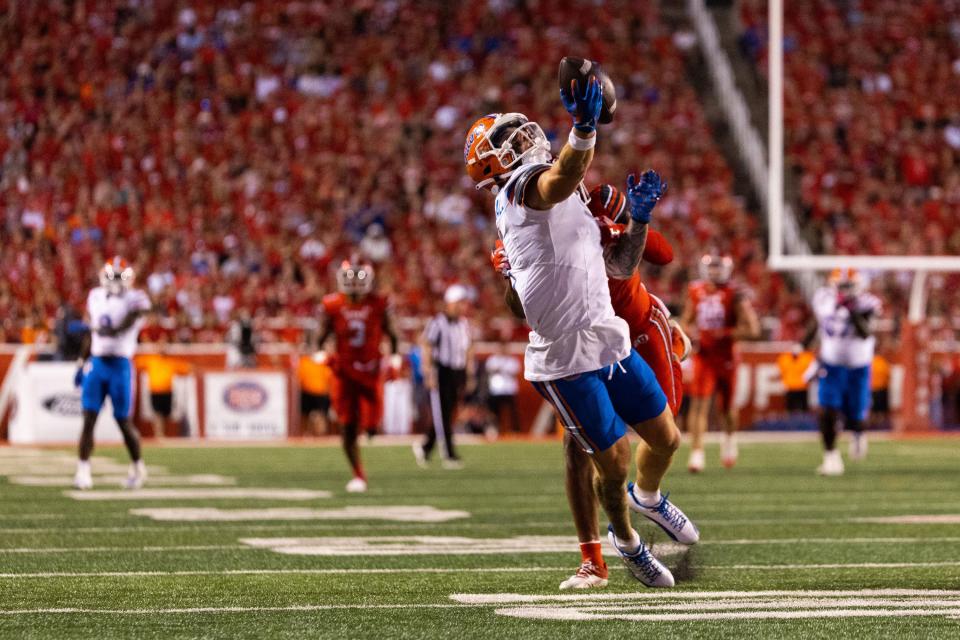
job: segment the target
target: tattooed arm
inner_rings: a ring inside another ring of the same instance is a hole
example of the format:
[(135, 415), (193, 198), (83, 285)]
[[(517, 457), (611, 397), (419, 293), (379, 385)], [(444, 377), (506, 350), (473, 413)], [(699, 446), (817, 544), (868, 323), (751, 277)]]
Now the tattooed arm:
[(649, 225), (630, 220), (626, 229), (616, 243), (606, 248), (604, 252), (606, 270), (608, 277), (619, 279), (629, 279), (637, 267), (642, 257), (646, 242)]

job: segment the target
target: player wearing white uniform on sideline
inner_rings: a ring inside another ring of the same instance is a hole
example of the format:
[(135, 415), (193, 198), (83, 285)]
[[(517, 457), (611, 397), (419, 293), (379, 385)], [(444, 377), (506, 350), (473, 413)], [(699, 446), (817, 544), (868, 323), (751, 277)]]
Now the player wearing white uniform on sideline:
[[(468, 173), (480, 188), (496, 188), (496, 225), (511, 264), (507, 301), (516, 314), (525, 316), (532, 329), (525, 359), (525, 376), (553, 407), (570, 434), (590, 456), (599, 474), (598, 495), (610, 521), (608, 539), (634, 577), (650, 587), (674, 586), (673, 575), (649, 551), (631, 525), (625, 489), (631, 454), (626, 425), (635, 429), (645, 441), (637, 449), (637, 491), (643, 501), (668, 503), (661, 526), (676, 529), (679, 535), (696, 531), (684, 514), (660, 495), (659, 484), (681, 440), (664, 395), (651, 369), (631, 347), (627, 323), (614, 314), (607, 283), (608, 271), (597, 225), (587, 207), (581, 183), (591, 161), (602, 100), (601, 86), (594, 77), (586, 86), (561, 90), (561, 99), (574, 120), (574, 128), (556, 161), (552, 161), (549, 143), (539, 126), (519, 113), (492, 114), (479, 119), (469, 130), (464, 152)], [(632, 222), (625, 233), (625, 242), (640, 259), (648, 225)], [(628, 278), (637, 264), (611, 268), (610, 277)]]
[(139, 433), (130, 418), (133, 403), (134, 371), (132, 360), (137, 348), (138, 335), (144, 323), (144, 314), (151, 309), (150, 298), (141, 290), (132, 288), (134, 277), (133, 269), (121, 257), (114, 257), (103, 266), (100, 275), (100, 285), (89, 292), (87, 303), (87, 314), (90, 320), (91, 334), (86, 356), (81, 360), (74, 383), (82, 389), (83, 427), (79, 445), (79, 459), (73, 485), (78, 489), (91, 489), (93, 484), (89, 459), (94, 448), (93, 433), (95, 424), (106, 397), (110, 397), (114, 415), (131, 459), (130, 471), (124, 486), (130, 489), (142, 487), (148, 473), (142, 459)]
[(870, 404), (870, 370), (875, 348), (875, 338), (872, 333), (871, 322), (880, 312), (880, 300), (868, 292), (862, 292), (859, 274), (854, 269), (836, 269), (831, 274), (828, 285), (817, 290), (811, 301), (817, 324), (808, 334), (804, 342), (808, 346), (818, 336), (820, 344), (818, 359), (821, 366), (819, 383), (820, 425), (824, 449), (824, 459), (817, 471), (820, 475), (834, 476), (844, 474), (844, 464), (836, 447), (837, 425), (842, 416), (846, 430), (851, 431), (850, 458), (856, 461), (866, 456), (866, 438), (863, 432), (863, 426)]

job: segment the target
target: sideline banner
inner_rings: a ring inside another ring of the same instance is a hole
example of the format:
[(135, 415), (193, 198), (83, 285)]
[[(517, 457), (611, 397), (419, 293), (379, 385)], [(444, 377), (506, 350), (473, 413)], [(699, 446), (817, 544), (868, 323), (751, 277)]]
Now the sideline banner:
[[(75, 442), (79, 439), (82, 426), (82, 414), (80, 390), (74, 387), (73, 382), (77, 364), (70, 362), (34, 362), (27, 365), (24, 374), (17, 385), (15, 414), (9, 426), (9, 442), (14, 444), (53, 443)], [(110, 443), (122, 441), (120, 432), (112, 418), (112, 406), (108, 397), (101, 411), (94, 430), (95, 443)]]
[(242, 371), (209, 372), (203, 373), (203, 398), (206, 438), (213, 440), (261, 440), (286, 438), (288, 434), (288, 377), (284, 372)]

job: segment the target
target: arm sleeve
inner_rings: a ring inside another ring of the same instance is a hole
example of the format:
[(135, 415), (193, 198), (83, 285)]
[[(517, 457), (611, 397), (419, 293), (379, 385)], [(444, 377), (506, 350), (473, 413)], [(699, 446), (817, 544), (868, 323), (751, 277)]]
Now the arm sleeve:
[(525, 193), (533, 178), (549, 168), (549, 165), (544, 164), (542, 165), (535, 165), (531, 168), (524, 171), (507, 185), (507, 197), (511, 202), (521, 206), (525, 206)]
[(436, 345), (439, 338), (439, 327), (436, 319), (434, 316), (427, 324), (423, 332), (423, 339), (428, 343), (432, 345)]
[(149, 297), (143, 290), (137, 290), (130, 303), (130, 309), (133, 311), (149, 311), (152, 305)]
[(650, 229), (647, 236), (646, 243), (642, 259), (656, 265), (666, 265), (673, 261), (674, 257), (673, 248), (667, 239), (658, 231)]

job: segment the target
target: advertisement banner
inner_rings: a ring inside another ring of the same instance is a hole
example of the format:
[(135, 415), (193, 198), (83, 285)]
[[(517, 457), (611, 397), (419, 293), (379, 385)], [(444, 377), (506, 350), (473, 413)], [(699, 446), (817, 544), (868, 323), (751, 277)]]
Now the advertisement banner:
[(231, 371), (227, 372), (207, 372), (203, 374), (203, 394), (206, 438), (217, 440), (256, 440), (286, 438), (288, 434), (288, 379), (286, 374), (281, 372), (249, 371)]
[[(80, 390), (74, 387), (73, 382), (77, 367), (73, 362), (34, 362), (28, 364), (17, 386), (15, 414), (10, 424), (8, 437), (11, 444), (54, 443), (64, 443), (78, 441), (82, 428), (82, 414)], [(94, 438), (96, 443), (113, 443), (122, 441), (121, 435), (112, 416), (112, 407), (108, 398), (101, 411), (95, 427)]]

